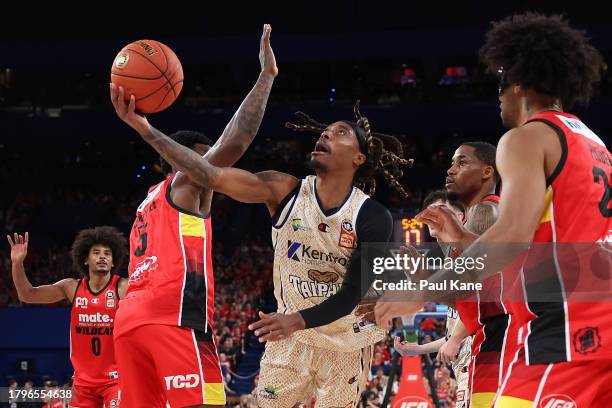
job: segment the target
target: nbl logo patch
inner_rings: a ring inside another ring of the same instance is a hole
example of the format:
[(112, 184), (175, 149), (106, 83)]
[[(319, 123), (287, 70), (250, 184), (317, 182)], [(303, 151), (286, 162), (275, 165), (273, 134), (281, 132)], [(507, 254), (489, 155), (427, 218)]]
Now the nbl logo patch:
[(356, 247), (356, 237), (353, 226), (350, 220), (346, 219), (342, 221), (341, 226), (340, 235), (338, 245), (341, 247), (352, 249)]

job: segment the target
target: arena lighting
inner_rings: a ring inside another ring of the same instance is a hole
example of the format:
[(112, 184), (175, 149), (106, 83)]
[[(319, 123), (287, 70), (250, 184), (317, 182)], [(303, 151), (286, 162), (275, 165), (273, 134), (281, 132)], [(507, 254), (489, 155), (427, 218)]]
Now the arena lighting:
[(439, 82), (439, 85), (452, 85), (459, 84), (467, 82), (468, 78), (467, 73), (467, 68), (464, 66), (447, 66), (443, 75)]
[(409, 86), (416, 87), (417, 83), (417, 78), (415, 69), (411, 67), (406, 66), (406, 64), (402, 64), (403, 72), (402, 70), (402, 75), (400, 79), (400, 86), (403, 87), (408, 85)]

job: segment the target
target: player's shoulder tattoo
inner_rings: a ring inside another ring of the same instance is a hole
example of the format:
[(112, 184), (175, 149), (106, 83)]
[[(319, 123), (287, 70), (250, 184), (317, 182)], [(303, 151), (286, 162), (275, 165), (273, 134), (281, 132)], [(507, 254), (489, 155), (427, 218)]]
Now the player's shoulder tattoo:
[(480, 236), (483, 233), (495, 223), (498, 213), (497, 206), (495, 203), (483, 202), (475, 205), (470, 211), (466, 227), (469, 231)]

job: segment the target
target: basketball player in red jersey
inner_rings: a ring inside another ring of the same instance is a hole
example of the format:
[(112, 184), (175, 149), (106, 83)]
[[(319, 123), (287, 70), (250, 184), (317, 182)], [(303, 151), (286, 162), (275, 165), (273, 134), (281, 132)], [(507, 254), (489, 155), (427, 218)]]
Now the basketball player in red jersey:
[[(563, 245), (535, 246), (526, 259), (519, 258), (520, 268), (504, 268), (503, 273), (518, 275), (518, 289), (524, 301), (509, 302), (509, 312), (519, 326), (521, 344), (505, 377), (496, 402), (496, 407), (595, 407), (608, 405), (607, 385), (612, 379), (612, 319), (607, 302), (575, 302), (567, 299), (578, 275), (594, 288), (598, 287), (608, 296), (609, 281), (596, 276), (610, 266), (609, 244), (612, 240), (610, 177), (612, 170), (612, 156), (602, 140), (577, 117), (564, 112), (576, 102), (589, 102), (606, 66), (599, 52), (589, 44), (584, 32), (573, 29), (560, 17), (529, 13), (510, 17), (493, 24), (480, 55), (490, 71), (500, 74), (501, 117), (505, 126), (511, 128), (499, 141), (496, 162), (504, 186), (497, 222), (469, 247), (461, 256), (478, 257), (490, 252), (484, 271), (459, 275), (449, 270), (440, 271), (431, 279), (484, 279), (512, 261), (511, 245), (503, 245), (501, 249), (483, 244), (506, 242), (523, 243), (567, 243)], [(376, 308), (377, 321), (418, 310), (424, 298), (423, 292), (406, 296), (407, 302), (380, 302)], [(551, 268), (548, 284), (556, 284), (557, 301), (539, 301), (533, 271), (541, 272), (541, 267)], [(557, 254), (573, 242), (592, 243), (586, 264), (583, 256), (574, 257), (572, 266), (558, 260)], [(548, 261), (535, 266), (529, 262), (532, 257), (542, 261), (542, 248), (552, 253)], [(452, 292), (437, 295), (453, 296)]]
[[(225, 392), (212, 327), (214, 300), (214, 285), (211, 250), (212, 229), (210, 217), (212, 190), (174, 168), (163, 182), (151, 188), (148, 195), (138, 208), (130, 239), (129, 287), (118, 314), (115, 341), (117, 360), (120, 373), (121, 403), (123, 407), (166, 407), (167, 402), (174, 407), (225, 406)], [(278, 73), (274, 54), (270, 45), (271, 26), (265, 24), (261, 38), (259, 58), (261, 65), (261, 72), (258, 80), (218, 140), (212, 147), (196, 132), (178, 132), (172, 137), (180, 148), (186, 148), (218, 166), (231, 166), (244, 154), (255, 136), (261, 122), (274, 79)], [(123, 89), (111, 86), (111, 99), (119, 117), (146, 138), (164, 134), (150, 126), (145, 118), (135, 113), (133, 95), (128, 106), (124, 100)]]
[(119, 391), (118, 374), (115, 359), (113, 336), (115, 316), (119, 301), (125, 294), (128, 280), (113, 273), (123, 262), (127, 254), (127, 242), (121, 233), (112, 227), (103, 226), (84, 230), (77, 235), (72, 247), (73, 265), (85, 276), (80, 279), (67, 278), (50, 285), (32, 286), (25, 273), (24, 263), (27, 253), (29, 238), (27, 231), (24, 236), (15, 234), (13, 238), (7, 237), (11, 247), (12, 273), (16, 289), (20, 300), (27, 303), (55, 303), (67, 299), (71, 304), (70, 349), (71, 361), (74, 369), (73, 386), (73, 398), (70, 403), (71, 407), (87, 408), (118, 407)]
[[(503, 378), (503, 374), (514, 356), (512, 346), (516, 345), (516, 329), (514, 324), (510, 325), (510, 319), (502, 299), (502, 274), (498, 273), (484, 281), (484, 288), (476, 294), (456, 301), (456, 307), (459, 312), (462, 324), (467, 328), (467, 333), (474, 336), (472, 344), (472, 354), (470, 367), (469, 402), (471, 407), (490, 407)], [(461, 246), (474, 240), (491, 226), (497, 218), (497, 210), (499, 198), (495, 193), (498, 177), (495, 167), (496, 147), (485, 142), (466, 142), (455, 151), (446, 181), (447, 190), (457, 193), (462, 202), (468, 209), (465, 225), (457, 218), (443, 217), (439, 213), (444, 210), (431, 206), (416, 217), (431, 227), (442, 231), (438, 237), (445, 242), (462, 242)], [(454, 220), (452, 228), (439, 223)], [(456, 230), (462, 233), (453, 235)]]

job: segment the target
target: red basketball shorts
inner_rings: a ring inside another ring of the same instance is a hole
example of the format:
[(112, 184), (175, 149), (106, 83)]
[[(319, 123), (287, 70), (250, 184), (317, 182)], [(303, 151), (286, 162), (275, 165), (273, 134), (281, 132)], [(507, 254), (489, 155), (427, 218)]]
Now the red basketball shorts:
[(181, 407), (204, 404), (217, 405), (225, 405), (226, 401), (222, 376), (216, 346), (211, 336), (186, 328), (174, 326), (152, 324), (138, 327), (120, 336), (115, 338), (115, 352), (119, 375), (121, 408), (157, 407), (165, 408), (168, 401), (172, 407)]

